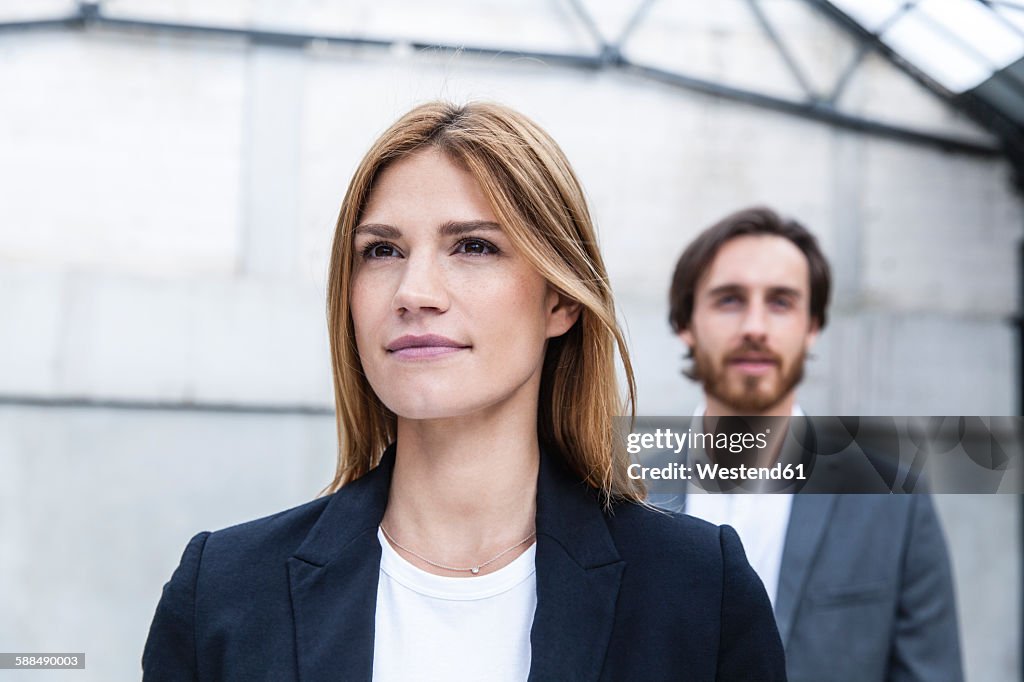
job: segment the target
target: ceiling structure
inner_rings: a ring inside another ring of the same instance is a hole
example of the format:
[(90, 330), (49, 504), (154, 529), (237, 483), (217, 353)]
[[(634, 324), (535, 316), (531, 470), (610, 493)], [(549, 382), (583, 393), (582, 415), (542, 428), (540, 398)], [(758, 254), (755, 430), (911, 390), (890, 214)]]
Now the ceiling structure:
[[(305, 49), (336, 45), (386, 49), (448, 51), (497, 59), (537, 58), (550, 65), (589, 70), (616, 69), (631, 75), (828, 123), (840, 127), (981, 156), (1004, 155), (1015, 167), (1018, 187), (1024, 186), (1024, 1), (976, 0), (717, 0), (699, 5), (665, 0), (525, 0), (513, 3), (440, 0), (413, 21), (417, 4), (393, 0), (370, 3), (218, 3), (155, 3), (144, 0), (69, 1), (33, 0), (0, 12), (0, 34), (25, 30), (99, 30), (139, 34), (182, 33), (197, 36), (232, 37), (264, 44)], [(939, 131), (921, 126), (896, 97), (880, 110), (864, 111), (846, 93), (871, 60), (881, 58), (898, 68), (941, 103), (953, 107), (975, 123), (980, 134), (960, 126)], [(478, 12), (471, 34), (461, 34), (453, 17)], [(747, 64), (740, 59), (743, 52), (756, 53)]]
[(1004, 0), (806, 0), (830, 16), (859, 40), (882, 53), (937, 95), (963, 111), (997, 137), (1016, 170), (1018, 187), (1022, 186), (1021, 174), (1024, 167), (1024, 3)]

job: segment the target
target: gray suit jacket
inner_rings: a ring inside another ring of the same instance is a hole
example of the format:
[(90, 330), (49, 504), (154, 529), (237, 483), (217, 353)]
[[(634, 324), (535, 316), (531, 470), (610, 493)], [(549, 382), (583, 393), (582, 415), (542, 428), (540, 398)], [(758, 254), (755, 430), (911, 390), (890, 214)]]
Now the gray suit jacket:
[(789, 682), (957, 682), (963, 679), (952, 577), (944, 538), (929, 495), (795, 494), (782, 559), (774, 613), (786, 653)]
[[(894, 462), (866, 447), (858, 454), (844, 453), (819, 459), (815, 475), (794, 497), (782, 556), (774, 609), (787, 660), (789, 682), (960, 682), (963, 678), (953, 584), (946, 545), (930, 494), (888, 494), (892, 483), (905, 477)], [(809, 429), (802, 438), (803, 451), (787, 455), (812, 458), (816, 452), (836, 452), (828, 432)], [(685, 494), (663, 498), (674, 510), (685, 510)], [(886, 495), (842, 492), (884, 490)], [(674, 461), (679, 457), (662, 454), (659, 460)]]
[(904, 681), (950, 682), (963, 680), (952, 577), (945, 542), (929, 495), (802, 495), (795, 495), (783, 553), (775, 610), (786, 653), (788, 677), (791, 682), (833, 680), (837, 682)]

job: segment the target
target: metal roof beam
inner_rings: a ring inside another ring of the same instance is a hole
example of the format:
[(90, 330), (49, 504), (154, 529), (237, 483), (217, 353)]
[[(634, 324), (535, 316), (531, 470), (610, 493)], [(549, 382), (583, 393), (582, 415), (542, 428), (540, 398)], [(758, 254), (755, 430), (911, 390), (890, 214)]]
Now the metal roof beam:
[[(222, 26), (165, 22), (107, 16), (96, 3), (82, 3), (77, 15), (49, 21), (0, 24), (0, 32), (44, 26), (55, 28), (79, 28), (102, 27), (122, 30), (242, 38), (258, 43), (301, 49), (317, 43), (382, 48), (404, 45), (414, 49), (513, 59), (529, 59), (585, 70), (616, 69), (673, 86), (794, 115), (848, 129), (918, 144), (936, 146), (945, 150), (985, 156), (999, 155), (1000, 150), (988, 144), (963, 137), (929, 132), (844, 113), (826, 102), (792, 100), (631, 62), (616, 51), (614, 60), (609, 61), (608, 54), (584, 54), (525, 51), (413, 41), (365, 38), (350, 36), (297, 33)], [(620, 38), (625, 39), (651, 5), (651, 0), (643, 0)], [(806, 0), (821, 5), (821, 0)]]
[(804, 0), (810, 5), (820, 11), (852, 35), (867, 43), (875, 50), (887, 58), (905, 73), (941, 99), (960, 109), (977, 123), (994, 134), (1001, 140), (1007, 156), (1016, 170), (1016, 181), (1019, 188), (1024, 189), (1024, 132), (1013, 120), (986, 101), (969, 91), (954, 96), (946, 89), (905, 59), (881, 40), (879, 36), (869, 31), (828, 0)]
[(747, 4), (756, 17), (762, 29), (772, 42), (794, 78), (807, 97), (808, 101), (813, 102), (821, 99), (819, 95), (815, 92), (806, 76), (787, 46), (768, 19), (760, 5), (759, 0), (747, 0)]

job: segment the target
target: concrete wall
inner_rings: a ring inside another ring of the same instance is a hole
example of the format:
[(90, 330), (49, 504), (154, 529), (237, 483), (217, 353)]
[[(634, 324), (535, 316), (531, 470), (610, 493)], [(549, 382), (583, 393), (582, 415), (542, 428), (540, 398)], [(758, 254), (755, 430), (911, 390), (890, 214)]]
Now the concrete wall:
[[(323, 310), (325, 271), (334, 218), (352, 170), (375, 136), (414, 103), (431, 98), (496, 99), (538, 119), (564, 147), (588, 191), (636, 365), (642, 414), (691, 412), (700, 390), (680, 377), (682, 349), (665, 324), (667, 282), (680, 249), (704, 226), (738, 206), (764, 201), (796, 216), (819, 234), (837, 273), (834, 311), (800, 398), (807, 412), (818, 414), (1015, 414), (1018, 341), (1005, 320), (1016, 307), (1015, 253), (1024, 214), (1006, 163), (868, 136), (642, 80), (628, 73), (573, 70), (536, 61), (319, 46), (302, 52), (229, 40), (93, 30), (0, 33), (0, 321), (0, 465), (0, 641), (4, 650), (77, 650), (89, 653), (87, 679), (132, 679), (158, 593), (191, 534), (273, 512), (313, 497), (333, 472), (334, 428), (329, 415), (57, 407), (47, 402), (67, 398), (153, 403), (329, 409), (331, 395)], [(108, 11), (181, 21), (205, 21), (557, 50), (591, 50), (593, 42), (565, 3), (443, 3), (427, 12), (414, 3), (300, 3), (115, 0)], [(1016, 497), (959, 497), (937, 500), (953, 550), (970, 680), (1013, 680), (1019, 671), (1020, 531)], [(636, 30), (626, 53), (668, 67), (796, 98), (801, 92), (742, 2), (661, 3)], [(840, 99), (847, 110), (981, 140), (989, 137), (879, 58), (869, 56)], [(825, 90), (855, 51), (847, 39), (801, 3), (769, 0), (763, 6), (797, 50), (816, 89)], [(602, 29), (614, 36), (629, 16), (614, 3), (594, 3)], [(43, 3), (11, 2), (0, 20), (41, 14)]]

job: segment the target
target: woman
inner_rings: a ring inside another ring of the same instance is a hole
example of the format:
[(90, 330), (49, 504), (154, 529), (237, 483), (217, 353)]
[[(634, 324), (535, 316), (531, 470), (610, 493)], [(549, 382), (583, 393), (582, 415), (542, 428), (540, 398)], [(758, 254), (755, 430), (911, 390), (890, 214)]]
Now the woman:
[(413, 679), (577, 680), (784, 680), (782, 649), (767, 598), (733, 531), (643, 505), (644, 490), (626, 476), (626, 460), (612, 445), (612, 418), (622, 409), (615, 380), (614, 351), (621, 355), (633, 403), (632, 373), (582, 190), (559, 147), (535, 123), (501, 105), (432, 103), (413, 109), (384, 133), (359, 165), (342, 205), (330, 265), (328, 307), (340, 448), (332, 494), (291, 511), (192, 539), (159, 604), (142, 662), (148, 679), (400, 680)]

